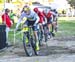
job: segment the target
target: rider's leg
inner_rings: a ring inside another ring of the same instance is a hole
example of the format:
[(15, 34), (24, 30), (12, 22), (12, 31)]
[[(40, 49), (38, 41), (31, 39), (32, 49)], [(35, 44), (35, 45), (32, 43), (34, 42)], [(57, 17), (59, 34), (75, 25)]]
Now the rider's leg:
[(56, 26), (56, 22), (54, 20), (53, 25), (53, 30), (55, 31)]
[(51, 34), (50, 31), (51, 33), (51, 28), (52, 20), (51, 17), (48, 21), (48, 25), (47, 23), (48, 27), (49, 35)]
[(35, 27), (33, 27), (35, 40), (36, 42), (36, 50), (39, 50), (40, 49), (39, 46), (38, 34), (38, 30), (36, 25)]
[(52, 28), (51, 33), (53, 37), (55, 36), (54, 31), (54, 24), (52, 22)]
[(56, 33), (58, 28), (57, 17), (56, 19), (56, 24), (55, 31)]
[(42, 38), (43, 38), (44, 32), (43, 25), (41, 24), (40, 26)]
[(50, 33), (51, 24), (48, 24), (48, 29)]
[(55, 36), (54, 31), (55, 25), (54, 21), (54, 17), (52, 17), (50, 21), (51, 21), (51, 35), (54, 37)]
[(54, 29), (53, 26), (54, 27), (52, 22), (52, 29), (51, 32), (55, 31), (54, 30)]
[(57, 31), (57, 17), (54, 17), (53, 22), (53, 28), (56, 33)]

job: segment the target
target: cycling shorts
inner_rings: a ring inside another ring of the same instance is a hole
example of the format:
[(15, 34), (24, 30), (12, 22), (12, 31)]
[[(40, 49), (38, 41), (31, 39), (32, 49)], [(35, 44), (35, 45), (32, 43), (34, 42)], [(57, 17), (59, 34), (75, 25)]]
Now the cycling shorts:
[(52, 18), (48, 18), (50, 19), (47, 19), (47, 24), (52, 24), (53, 21)]
[(57, 17), (55, 16), (53, 16), (53, 22), (57, 22)]
[(35, 21), (30, 21), (28, 20), (24, 23), (28, 26), (32, 26), (34, 27), (32, 27), (33, 31), (37, 31), (38, 30), (38, 26), (36, 25), (35, 27), (34, 25)]

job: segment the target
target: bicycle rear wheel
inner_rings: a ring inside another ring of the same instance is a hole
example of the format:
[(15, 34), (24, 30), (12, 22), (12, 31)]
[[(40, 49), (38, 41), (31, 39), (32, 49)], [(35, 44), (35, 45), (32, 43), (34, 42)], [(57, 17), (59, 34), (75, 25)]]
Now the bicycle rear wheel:
[(48, 31), (47, 26), (44, 26), (44, 41), (47, 42), (48, 40)]
[(27, 56), (32, 56), (33, 54), (33, 50), (31, 44), (31, 43), (28, 39), (27, 41), (28, 36), (27, 38), (27, 33), (24, 33), (23, 38), (23, 44), (25, 52)]
[(39, 45), (40, 46), (41, 46), (43, 38), (43, 33), (40, 29), (38, 32), (38, 33)]

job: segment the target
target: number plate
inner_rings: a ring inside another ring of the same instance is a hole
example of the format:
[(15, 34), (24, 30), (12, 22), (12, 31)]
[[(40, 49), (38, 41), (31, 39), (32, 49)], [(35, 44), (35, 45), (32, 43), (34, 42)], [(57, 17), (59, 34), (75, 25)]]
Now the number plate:
[(28, 31), (28, 27), (24, 27), (22, 30), (23, 32), (27, 32)]

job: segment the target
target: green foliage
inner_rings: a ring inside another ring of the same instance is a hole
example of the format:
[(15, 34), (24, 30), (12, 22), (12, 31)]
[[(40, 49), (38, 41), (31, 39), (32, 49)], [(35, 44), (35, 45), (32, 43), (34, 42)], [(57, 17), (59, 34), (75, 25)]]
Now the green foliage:
[(69, 21), (61, 20), (61, 22), (60, 20), (58, 24), (59, 24), (58, 30), (61, 32), (57, 32), (57, 36), (59, 36), (60, 38), (61, 35), (66, 36), (75, 36), (75, 21), (71, 20)]
[(70, 6), (75, 6), (75, 0), (66, 0), (72, 5)]

